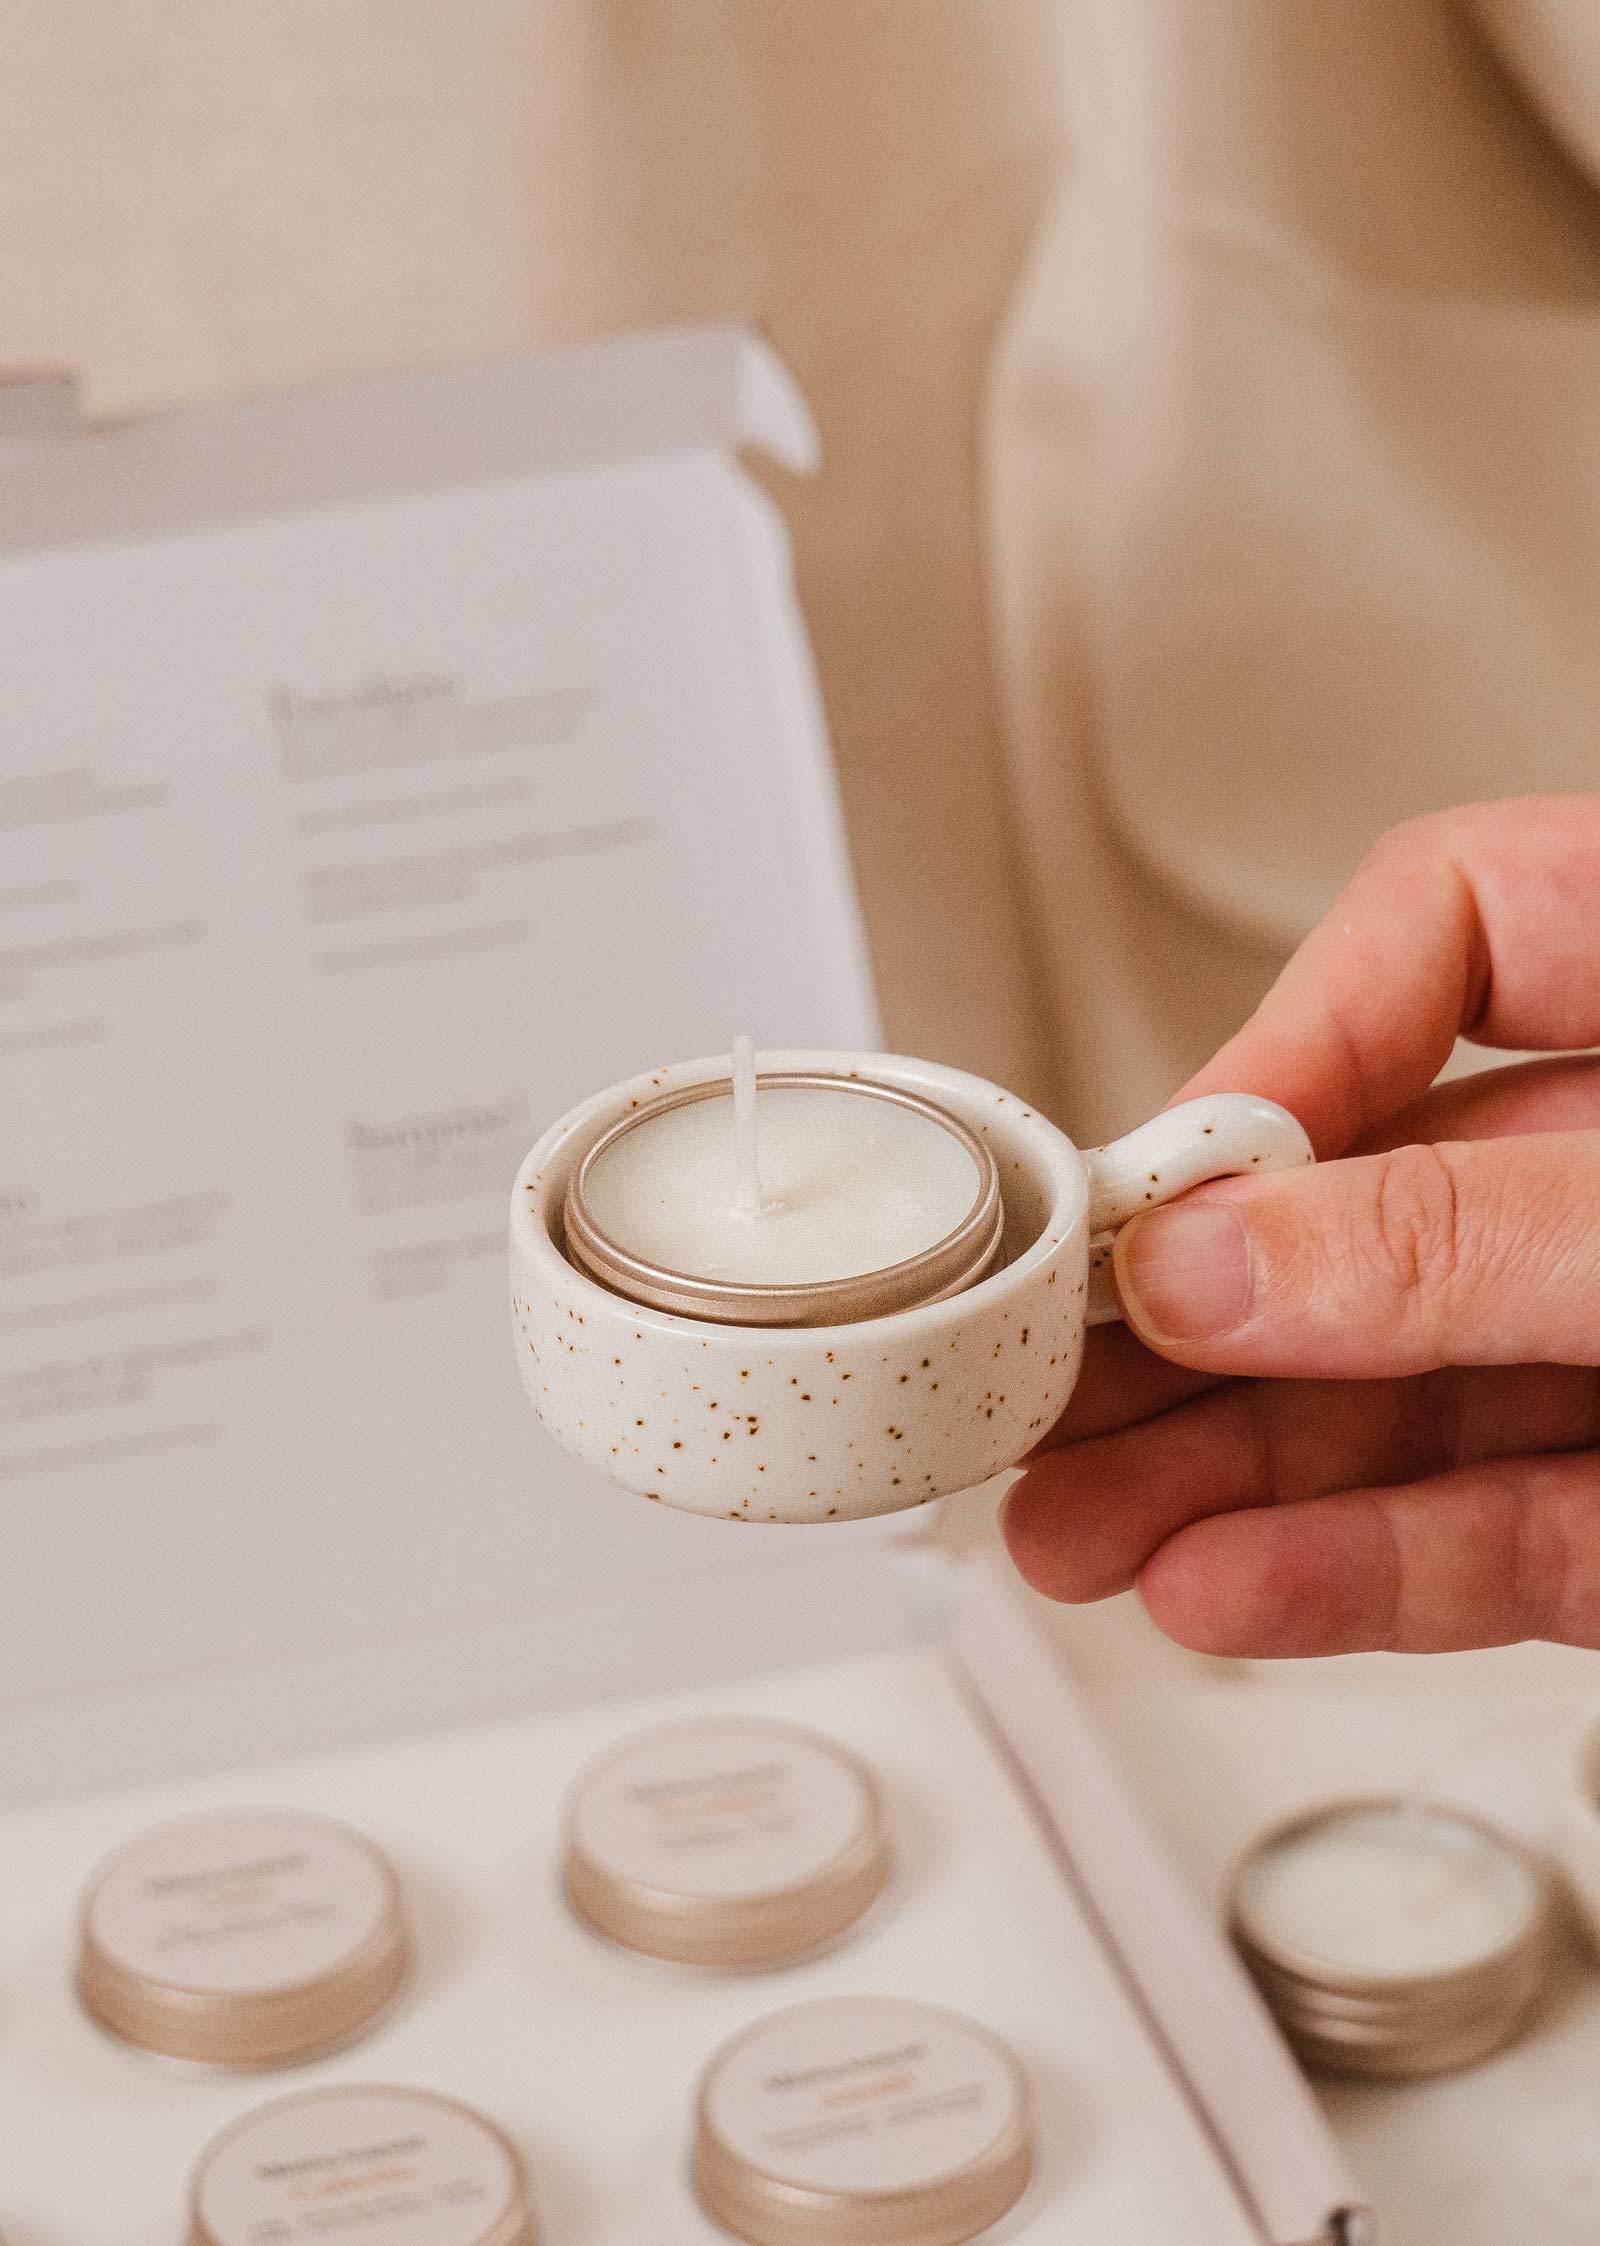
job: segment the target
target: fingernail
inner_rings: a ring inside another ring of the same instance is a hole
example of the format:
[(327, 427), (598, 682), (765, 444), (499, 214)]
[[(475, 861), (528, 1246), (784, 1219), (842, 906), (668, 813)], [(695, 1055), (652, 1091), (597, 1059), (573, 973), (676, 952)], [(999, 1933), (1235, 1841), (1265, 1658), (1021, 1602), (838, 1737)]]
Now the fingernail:
[(1250, 1257), (1245, 1227), (1234, 1209), (1225, 1202), (1163, 1208), (1138, 1217), (1125, 1227), (1116, 1242), (1115, 1263), (1120, 1295), (1132, 1321), (1151, 1338), (1184, 1341), (1215, 1339), (1242, 1323), (1251, 1299)]

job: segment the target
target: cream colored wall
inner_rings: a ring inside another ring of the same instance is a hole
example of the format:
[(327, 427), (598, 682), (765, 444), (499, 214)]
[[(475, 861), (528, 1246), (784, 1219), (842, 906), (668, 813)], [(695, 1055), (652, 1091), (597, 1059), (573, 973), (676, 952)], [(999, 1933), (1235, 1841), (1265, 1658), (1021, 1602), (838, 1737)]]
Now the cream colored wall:
[(999, 750), (981, 590), (977, 431), (985, 363), (1048, 186), (1061, 136), (1053, 0), (520, 0), (164, 0), (8, 0), (0, 41), (0, 361), (66, 360), (82, 370), (92, 405), (108, 413), (359, 366), (489, 351), (707, 314), (750, 315), (766, 323), (818, 410), (828, 465), (816, 487), (786, 486), (890, 1033), (899, 1046), (965, 1062), (1043, 1099), (1051, 1071), (998, 783)]

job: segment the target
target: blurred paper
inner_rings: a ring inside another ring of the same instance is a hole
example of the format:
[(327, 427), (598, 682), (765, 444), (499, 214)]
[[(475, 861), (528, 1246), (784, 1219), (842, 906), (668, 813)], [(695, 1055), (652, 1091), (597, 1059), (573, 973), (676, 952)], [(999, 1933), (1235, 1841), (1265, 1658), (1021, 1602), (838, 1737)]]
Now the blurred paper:
[(810, 432), (777, 363), (748, 335), (714, 330), (256, 403), (52, 441), (0, 475), (0, 1271), (0, 1707), (77, 1706), (85, 1689), (395, 1631), (683, 1565), (697, 1528), (584, 1481), (539, 1434), (510, 1372), (503, 1243), (510, 1178), (537, 1129), (577, 1097), (655, 1060), (716, 1050), (735, 1023), (769, 1043), (870, 1045), (875, 1024), (829, 764), (781, 527), (729, 448), (749, 438), (804, 464)]

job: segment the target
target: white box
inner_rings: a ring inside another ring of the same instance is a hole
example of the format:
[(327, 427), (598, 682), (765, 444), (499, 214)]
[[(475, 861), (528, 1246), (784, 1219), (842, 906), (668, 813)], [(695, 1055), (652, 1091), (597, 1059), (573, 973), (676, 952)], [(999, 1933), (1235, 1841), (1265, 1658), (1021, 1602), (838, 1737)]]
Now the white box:
[[(748, 442), (803, 470), (816, 451), (804, 408), (772, 354), (743, 330), (707, 327), (552, 356), (376, 380), (78, 432), (47, 385), (0, 391), (0, 655), (7, 736), (0, 790), (0, 1797), (14, 1805), (0, 1833), (0, 2222), (14, 2246), (171, 2236), (184, 2162), (249, 2089), (169, 2080), (94, 2038), (68, 1992), (73, 1891), (94, 1854), (151, 1813), (244, 1791), (334, 1806), (400, 1847), (432, 1937), (419, 1993), (378, 2043), (329, 2067), (444, 2081), (525, 2129), (548, 2175), (550, 2236), (598, 2245), (711, 2233), (649, 2164), (672, 2155), (689, 2078), (719, 2029), (764, 2008), (771, 1984), (666, 1982), (588, 1950), (550, 1909), (548, 1846), (560, 1784), (582, 1749), (625, 1721), (604, 1695), (708, 1696), (807, 1712), (884, 1760), (908, 1829), (900, 1902), (804, 1985), (927, 1985), (1017, 2035), (1041, 2084), (1042, 2180), (1006, 2236), (1263, 2246), (1352, 2235), (1348, 2191), (1314, 2107), (1228, 1954), (1151, 1849), (1067, 1688), (988, 1573), (958, 1574), (899, 1521), (751, 1536), (598, 1488), (544, 1441), (509, 1369), (501, 1250), (505, 1182), (534, 1126), (593, 1085), (749, 1028), (768, 1044), (871, 1046), (877, 1031), (826, 745), (780, 519), (733, 457)], [(626, 2075), (635, 2130), (619, 2134), (603, 2089)]]

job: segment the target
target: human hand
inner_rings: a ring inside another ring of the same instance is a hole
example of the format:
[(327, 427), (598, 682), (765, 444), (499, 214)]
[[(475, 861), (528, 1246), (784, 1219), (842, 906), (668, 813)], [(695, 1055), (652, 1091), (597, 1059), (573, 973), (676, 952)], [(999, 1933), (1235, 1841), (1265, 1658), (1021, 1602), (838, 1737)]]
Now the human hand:
[[(1243, 1089), (1281, 1101), (1304, 1123), (1322, 1160), (1313, 1169), (1219, 1182), (1129, 1223), (1114, 1254), (1128, 1325), (1097, 1330), (1068, 1410), (1007, 1500), (1004, 1531), (1020, 1572), (1049, 1597), (1083, 1602), (1137, 1585), (1158, 1626), (1198, 1650), (1250, 1656), (1457, 1648), (1539, 1637), (1600, 1646), (1600, 1061), (1570, 1050), (1600, 1043), (1600, 795), (1475, 805), (1399, 827), (1376, 847), (1247, 1025), (1179, 1095)], [(1430, 1089), (1459, 1032), (1484, 1045), (1567, 1054)]]

